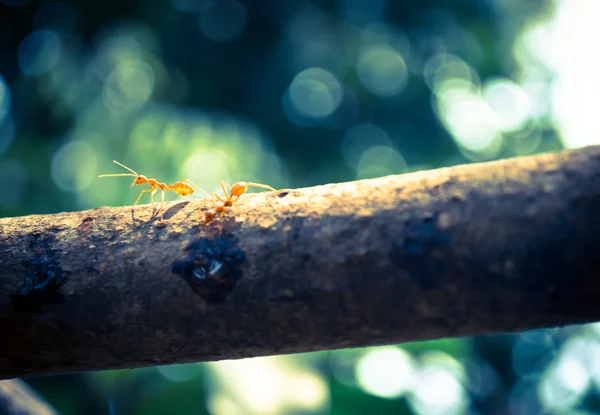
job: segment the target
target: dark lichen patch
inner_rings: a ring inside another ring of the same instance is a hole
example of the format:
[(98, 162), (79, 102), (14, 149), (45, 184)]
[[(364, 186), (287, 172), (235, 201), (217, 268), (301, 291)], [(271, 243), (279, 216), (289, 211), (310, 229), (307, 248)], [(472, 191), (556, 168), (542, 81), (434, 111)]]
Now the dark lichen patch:
[(202, 238), (190, 244), (185, 250), (190, 252), (188, 259), (176, 261), (172, 265), (172, 271), (186, 280), (194, 292), (209, 303), (216, 304), (224, 302), (228, 294), (232, 292), (237, 282), (244, 276), (240, 266), (245, 260), (245, 253), (238, 246), (238, 240), (234, 235), (225, 233), (212, 238)]
[(451, 239), (447, 230), (442, 230), (437, 226), (438, 214), (429, 215), (421, 220), (408, 223), (403, 230), (401, 238), (392, 238), (392, 247), (388, 256), (393, 264), (414, 276), (416, 281), (425, 289), (432, 288), (447, 270), (448, 265), (447, 258), (447, 250), (451, 244)]
[(11, 299), (13, 307), (16, 311), (35, 313), (42, 313), (46, 311), (45, 308), (48, 304), (59, 304), (64, 301), (64, 297), (60, 290), (65, 281), (60, 263), (55, 254), (55, 250), (52, 247), (54, 240), (53, 236), (43, 238), (40, 233), (34, 233), (30, 242), (29, 247), (32, 252), (32, 257), (23, 261), (23, 265), (26, 269), (26, 273), (24, 285), (16, 292), (11, 294)]
[(90, 231), (92, 226), (93, 220), (93, 218), (89, 217), (85, 217), (87, 218), (84, 218), (80, 225), (77, 228), (78, 231), (82, 233), (86, 233)]

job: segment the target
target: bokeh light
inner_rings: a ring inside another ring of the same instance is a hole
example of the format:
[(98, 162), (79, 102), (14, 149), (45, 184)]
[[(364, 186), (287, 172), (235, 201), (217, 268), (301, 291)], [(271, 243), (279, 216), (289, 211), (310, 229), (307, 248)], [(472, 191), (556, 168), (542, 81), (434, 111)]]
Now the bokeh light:
[(408, 81), (408, 74), (405, 62), (401, 54), (393, 48), (387, 45), (373, 45), (364, 49), (359, 55), (356, 68), (359, 79), (368, 90), (375, 94), (382, 96), (391, 96), (400, 93), (404, 88)]
[(356, 378), (359, 385), (367, 392), (373, 395), (386, 398), (396, 398), (403, 395), (410, 387), (413, 380), (414, 364), (413, 359), (410, 354), (398, 347), (391, 346), (387, 347), (374, 348), (364, 354), (356, 364)]
[(598, 97), (600, 96), (600, 78), (597, 71), (600, 66), (600, 55), (595, 52), (597, 39), (600, 38), (600, 26), (597, 19), (600, 14), (600, 2), (592, 0), (583, 0), (567, 1), (563, 0), (558, 3), (555, 22), (550, 36), (545, 36), (546, 44), (545, 49), (536, 44), (537, 53), (542, 55), (550, 69), (556, 68), (557, 75), (552, 87), (552, 110), (562, 141), (567, 149), (600, 143), (600, 124), (597, 120)]
[(243, 4), (235, 0), (221, 0), (211, 2), (205, 9), (201, 11), (198, 23), (203, 34), (210, 39), (217, 42), (223, 42), (230, 41), (241, 35), (245, 29), (247, 17), (247, 11)]
[(495, 114), (501, 130), (505, 132), (513, 132), (521, 129), (530, 118), (532, 116), (530, 100), (526, 92), (515, 83), (507, 79), (494, 79), (486, 81), (483, 91), (483, 96)]
[(547, 331), (541, 330), (537, 330), (525, 333), (518, 337), (513, 348), (512, 355), (512, 363), (514, 372), (522, 377), (528, 377), (539, 378), (547, 367), (553, 360), (555, 356), (555, 352), (554, 343), (551, 335)]
[(290, 358), (284, 356), (276, 357), (248, 359), (210, 363), (207, 366), (211, 374), (211, 396), (209, 405), (215, 415), (235, 413), (258, 413), (268, 415), (303, 411), (315, 413), (327, 411), (329, 404), (329, 393), (322, 375), (317, 371), (309, 367), (296, 366)]
[(465, 363), (464, 367), (466, 380), (465, 386), (476, 398), (485, 399), (492, 395), (496, 388), (500, 387), (501, 381), (497, 373), (491, 365), (482, 359), (468, 359)]
[(316, 67), (325, 69), (337, 73), (343, 71), (346, 61), (345, 57), (340, 50), (336, 49), (336, 45), (322, 39), (318, 38), (316, 39), (310, 39), (305, 42), (299, 47), (299, 51), (294, 54), (294, 67), (301, 71), (307, 68)]
[(180, 383), (189, 381), (193, 379), (201, 373), (201, 368), (199, 364), (195, 363), (189, 364), (178, 364), (174, 365), (162, 366), (157, 367), (157, 370), (162, 376), (170, 381)]
[(406, 172), (406, 162), (399, 152), (393, 148), (388, 146), (373, 146), (364, 152), (360, 157), (357, 168), (357, 179), (363, 179), (380, 177), (392, 174), (400, 174)]
[(91, 185), (92, 181), (96, 180), (98, 162), (95, 147), (84, 141), (71, 141), (64, 145), (56, 151), (52, 158), (51, 169), (51, 176), (53, 181), (61, 190), (69, 192), (75, 192), (80, 191)]
[(584, 363), (580, 359), (580, 357), (563, 353), (552, 365), (546, 375), (541, 381), (539, 388), (540, 401), (546, 409), (554, 411), (569, 411), (578, 404), (585, 395), (590, 383), (590, 379)]
[(451, 85), (460, 86), (467, 89), (478, 89), (480, 82), (478, 76), (472, 67), (466, 62), (457, 56), (449, 53), (441, 53), (431, 57), (425, 64), (423, 70), (423, 76), (426, 83), (432, 92), (436, 93), (444, 91), (444, 83), (451, 81)]
[(529, 120), (520, 130), (512, 133), (504, 134), (506, 147), (510, 149), (515, 155), (522, 156), (534, 153), (543, 141), (543, 134), (542, 125), (534, 120)]
[(155, 77), (152, 69), (149, 65), (142, 61), (136, 60), (128, 60), (118, 65), (108, 77), (104, 86), (104, 101), (107, 107), (116, 111), (130, 111), (138, 108), (148, 101), (154, 88)]
[(231, 181), (231, 177), (233, 177), (234, 159), (228, 155), (226, 151), (215, 149), (198, 150), (189, 156), (183, 165), (184, 176), (188, 177), (200, 186), (213, 186), (206, 189), (210, 191), (219, 189), (218, 184), (220, 180)]
[(8, 115), (10, 110), (11, 104), (11, 94), (7, 84), (0, 73), (0, 122)]
[(452, 371), (446, 368), (436, 365), (426, 365), (419, 370), (409, 400), (413, 409), (417, 414), (430, 415), (462, 414), (468, 406), (468, 396), (460, 381)]
[(312, 68), (301, 72), (292, 81), (289, 88), (289, 95), (292, 103), (298, 112), (307, 117), (318, 118), (326, 117), (333, 113), (339, 104), (342, 97), (341, 85), (334, 75), (328, 71), (320, 68)]
[(445, 81), (436, 94), (438, 98), (436, 110), (441, 120), (465, 156), (473, 160), (484, 160), (494, 158), (500, 151), (502, 144), (502, 138), (499, 121), (493, 110), (484, 98), (476, 91), (464, 84), (464, 80), (460, 80), (457, 84), (453, 80)]
[(117, 35), (113, 35), (102, 39), (91, 63), (93, 70), (101, 80), (106, 81), (118, 66), (120, 64), (124, 62), (142, 60), (142, 48), (139, 42), (131, 36)]
[(360, 34), (360, 42), (361, 50), (369, 46), (379, 46), (386, 45), (392, 48), (400, 54), (405, 62), (409, 60), (411, 53), (411, 44), (409, 38), (403, 29), (399, 25), (383, 20), (375, 20), (366, 25)]
[(348, 166), (355, 170), (357, 169), (362, 155), (369, 149), (373, 147), (391, 147), (392, 143), (387, 133), (381, 128), (372, 124), (357, 124), (346, 131), (342, 144), (341, 152), (344, 160)]
[(539, 414), (544, 412), (544, 409), (538, 397), (538, 384), (535, 380), (521, 379), (511, 388), (508, 400), (508, 410), (511, 415), (518, 415)]
[(51, 30), (40, 30), (32, 33), (24, 39), (19, 47), (18, 54), (19, 65), (23, 73), (30, 76), (38, 76), (43, 75), (55, 67), (59, 60), (61, 49), (61, 41), (57, 33)]
[(356, 376), (356, 372), (355, 368), (358, 361), (363, 357), (364, 353), (361, 349), (342, 349), (340, 350), (336, 350), (329, 353), (328, 360), (329, 367), (336, 380), (348, 386), (357, 387), (358, 383)]

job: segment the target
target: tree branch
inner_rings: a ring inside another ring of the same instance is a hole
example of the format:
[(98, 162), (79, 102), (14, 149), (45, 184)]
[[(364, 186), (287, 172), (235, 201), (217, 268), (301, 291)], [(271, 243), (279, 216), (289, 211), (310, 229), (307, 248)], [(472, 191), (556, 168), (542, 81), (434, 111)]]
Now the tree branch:
[(204, 227), (200, 220), (209, 203), (199, 200), (171, 203), (166, 208), (164, 225), (154, 216), (150, 206), (107, 208), (78, 212), (0, 219), (0, 378), (90, 370), (122, 368), (300, 352), (509, 331), (588, 322), (600, 319), (600, 146), (561, 153), (462, 166), (369, 180), (244, 196), (224, 217)]

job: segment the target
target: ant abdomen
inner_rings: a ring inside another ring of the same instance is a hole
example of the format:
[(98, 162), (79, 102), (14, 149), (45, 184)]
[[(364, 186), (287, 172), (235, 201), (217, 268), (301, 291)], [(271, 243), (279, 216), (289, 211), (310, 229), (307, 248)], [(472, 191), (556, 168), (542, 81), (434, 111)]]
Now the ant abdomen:
[(188, 196), (194, 193), (195, 191), (193, 187), (189, 184), (185, 182), (181, 181), (183, 182), (178, 182), (172, 185), (172, 190), (177, 194), (181, 196)]

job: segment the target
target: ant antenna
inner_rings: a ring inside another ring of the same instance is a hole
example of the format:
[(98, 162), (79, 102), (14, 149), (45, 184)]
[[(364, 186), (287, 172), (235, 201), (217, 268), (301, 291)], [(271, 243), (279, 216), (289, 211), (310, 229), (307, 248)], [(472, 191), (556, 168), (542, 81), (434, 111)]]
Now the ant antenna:
[(190, 180), (188, 179), (184, 179), (184, 181), (188, 183), (194, 187), (195, 188), (203, 192), (206, 196), (206, 197), (210, 198), (211, 197), (206, 191)]
[(122, 164), (115, 160), (113, 160), (114, 163), (128, 170), (134, 174), (124, 174), (126, 173), (118, 174), (103, 174), (98, 176), (98, 178), (108, 177), (125, 176), (132, 176), (137, 177), (138, 175), (137, 173), (128, 167)]

